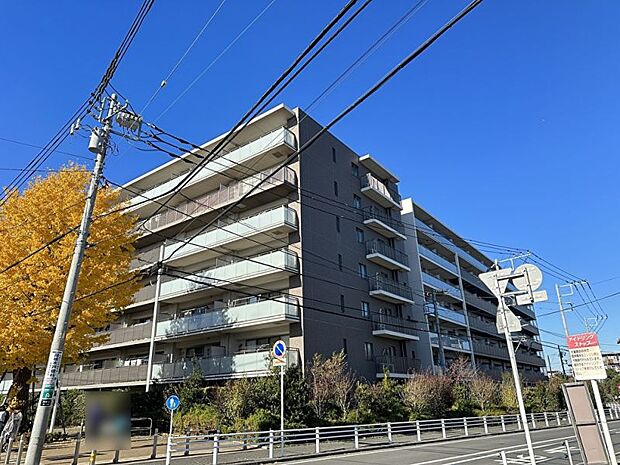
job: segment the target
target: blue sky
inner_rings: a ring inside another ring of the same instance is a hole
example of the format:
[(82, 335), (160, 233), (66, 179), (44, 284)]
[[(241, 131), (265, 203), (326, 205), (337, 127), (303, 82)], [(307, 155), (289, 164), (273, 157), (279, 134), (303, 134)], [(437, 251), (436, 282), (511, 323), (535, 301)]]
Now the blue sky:
[[(359, 153), (371, 153), (401, 175), (401, 189), (465, 237), (532, 250), (571, 273), (590, 279), (598, 297), (620, 290), (616, 239), (620, 235), (619, 200), (620, 54), (619, 3), (612, 0), (487, 1), (333, 131)], [(6, 3), (0, 16), (0, 93), (2, 100), (0, 137), (43, 145), (95, 86), (141, 2), (115, 0), (106, 2), (46, 2)], [(326, 0), (311, 2), (275, 0), (265, 13), (211, 69), (158, 121), (161, 127), (199, 143), (227, 130), (345, 2)], [(222, 0), (173, 2), (158, 1), (112, 82), (140, 109)], [(414, 3), (402, 0), (375, 0), (345, 34), (283, 94), (279, 101), (304, 108), (375, 39)], [(432, 0), (329, 97), (308, 111), (324, 124), (467, 2)], [(144, 114), (153, 121), (271, 0), (228, 0), (170, 82)], [(108, 178), (122, 183), (167, 159), (120, 144), (120, 154), (110, 158), (106, 171)], [(620, 335), (619, 297), (602, 302), (610, 317), (600, 336), (606, 350), (613, 350)], [(36, 151), (0, 140), (1, 168), (22, 168)], [(61, 147), (71, 153), (86, 154), (86, 140), (75, 137)], [(539, 319), (541, 328), (558, 334), (561, 330), (557, 314)], [(553, 299), (537, 308), (539, 314), (554, 310), (554, 278), (547, 276), (545, 285)], [(46, 166), (53, 168), (67, 162), (69, 156), (56, 153)], [(573, 333), (583, 328), (575, 314), (568, 317)], [(16, 172), (0, 171), (0, 183), (6, 185)], [(563, 342), (553, 335), (542, 333), (544, 341)]]

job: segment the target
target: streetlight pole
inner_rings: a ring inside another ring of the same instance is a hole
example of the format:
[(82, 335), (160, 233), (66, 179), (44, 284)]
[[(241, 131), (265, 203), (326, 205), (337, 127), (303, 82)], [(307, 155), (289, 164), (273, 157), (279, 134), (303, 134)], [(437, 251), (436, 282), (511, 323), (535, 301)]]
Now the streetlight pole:
[(94, 129), (91, 135), (89, 150), (96, 152), (96, 160), (89, 187), (79, 231), (75, 246), (56, 326), (41, 390), (26, 457), (25, 465), (40, 465), (42, 451), (45, 439), (45, 433), (52, 409), (56, 386), (60, 368), (73, 305), (88, 237), (100, 179), (102, 174), (114, 116), (117, 104), (114, 93), (109, 100), (107, 116), (102, 130)]

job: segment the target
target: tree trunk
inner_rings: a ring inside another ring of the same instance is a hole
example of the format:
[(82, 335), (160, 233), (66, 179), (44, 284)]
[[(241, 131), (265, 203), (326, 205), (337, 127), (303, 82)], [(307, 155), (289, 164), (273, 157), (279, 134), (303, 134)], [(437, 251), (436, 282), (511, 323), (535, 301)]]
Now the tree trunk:
[(6, 402), (7, 408), (10, 412), (21, 411), (25, 414), (25, 409), (28, 404), (29, 394), (28, 389), (32, 376), (32, 372), (30, 368), (20, 368), (13, 371), (13, 377), (12, 384), (7, 394)]

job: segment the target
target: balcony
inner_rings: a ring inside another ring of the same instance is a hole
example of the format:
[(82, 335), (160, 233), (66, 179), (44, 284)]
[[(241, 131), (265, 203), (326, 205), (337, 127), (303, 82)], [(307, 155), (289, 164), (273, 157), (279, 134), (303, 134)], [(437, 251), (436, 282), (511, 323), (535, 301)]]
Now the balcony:
[(438, 291), (444, 291), (448, 295), (458, 300), (462, 300), (462, 295), (460, 289), (452, 284), (442, 280), (423, 271), (422, 274), (422, 278), (423, 284), (433, 288)]
[(388, 238), (397, 238), (405, 240), (406, 238), (405, 231), (405, 227), (402, 221), (392, 218), (388, 216), (377, 208), (373, 206), (369, 206), (362, 210), (363, 220), (364, 224), (376, 232)]
[(296, 173), (291, 169), (287, 167), (282, 169), (272, 168), (239, 181), (233, 182), (228, 185), (170, 207), (165, 208), (162, 212), (150, 218), (141, 228), (144, 234), (164, 229), (218, 209), (237, 201), (260, 183), (260, 187), (247, 198), (246, 203), (262, 192), (282, 186), (290, 188), (297, 186)]
[[(440, 318), (447, 321), (461, 325), (466, 326), (466, 319), (464, 314), (454, 310), (444, 307), (440, 305), (437, 305), (437, 313)], [(434, 316), (434, 307), (431, 301), (425, 304), (426, 309), (426, 313), (429, 315)]]
[[(290, 233), (297, 230), (298, 222), (295, 210), (287, 206), (283, 206), (270, 210), (264, 211), (256, 215), (248, 217), (200, 234), (185, 245), (166, 262), (174, 266), (186, 266), (206, 260), (220, 254), (217, 249), (223, 247), (228, 251), (237, 251), (256, 246), (256, 242), (261, 243), (273, 241), (275, 237), (285, 237)], [(170, 255), (180, 247), (179, 243), (173, 242), (165, 248), (165, 257)]]
[(408, 260), (408, 256), (404, 253), (395, 249), (384, 242), (377, 240), (373, 240), (366, 243), (366, 258), (371, 261), (391, 270), (397, 270), (410, 271)]
[(428, 237), (439, 243), (457, 254), (462, 259), (482, 272), (486, 272), (489, 267), (477, 259), (450, 240), (416, 217), (416, 223), (418, 230), (425, 232)]
[(369, 278), (370, 286), (370, 290), (369, 294), (373, 297), (392, 303), (406, 303), (413, 304), (413, 293), (410, 287), (406, 284), (397, 282), (378, 274), (373, 278)]
[[(271, 351), (255, 351), (242, 353), (226, 356), (203, 358), (166, 363), (154, 364), (153, 369), (153, 378), (162, 381), (177, 381), (189, 377), (195, 369), (200, 369), (203, 379), (225, 379), (247, 377), (265, 376), (271, 373)], [(299, 365), (299, 352), (294, 349), (289, 349), (287, 356), (289, 366)]]
[(420, 371), (421, 367), (421, 361), (418, 359), (413, 359), (405, 357), (400, 357), (387, 355), (375, 356), (376, 372), (377, 378), (383, 378), (385, 372), (387, 369), (389, 377), (398, 378), (410, 378), (416, 371)]
[[(459, 351), (464, 352), (471, 352), (471, 347), (469, 339), (465, 336), (455, 336), (443, 334), (441, 336), (442, 345), (444, 349)], [(439, 339), (437, 333), (433, 332), (429, 333), (431, 344), (436, 347), (439, 347)]]
[[(508, 348), (504, 347), (500, 347), (495, 345), (490, 345), (479, 342), (474, 342), (474, 351), (476, 355), (480, 354), (488, 357), (501, 359), (504, 360), (509, 360)], [(539, 367), (546, 366), (544, 359), (540, 356), (519, 351), (516, 351), (516, 356), (517, 362), (529, 365), (533, 365)]]
[(488, 334), (496, 336), (500, 334), (497, 329), (495, 322), (488, 322), (476, 317), (470, 315), (469, 320), (470, 328)]
[(236, 300), (230, 303), (227, 307), (208, 311), (165, 321), (161, 321), (157, 323), (156, 335), (158, 339), (165, 339), (196, 334), (221, 331), (239, 328), (256, 327), (267, 328), (299, 320), (299, 311), (297, 299), (289, 296), (279, 296), (277, 301), (262, 299), (258, 297), (250, 297)]
[(373, 335), (376, 336), (399, 340), (412, 340), (416, 341), (420, 338), (416, 335), (418, 331), (413, 327), (412, 322), (404, 320), (405, 319), (384, 314), (373, 316)]
[[(227, 181), (240, 175), (246, 176), (250, 170), (260, 170), (274, 164), (275, 160), (288, 155), (296, 149), (296, 143), (294, 134), (285, 128), (278, 129), (225, 154), (208, 163), (200, 169), (191, 181), (183, 189), (184, 191), (191, 190), (194, 185), (194, 190), (198, 190), (197, 184), (203, 192), (217, 186), (224, 175)], [(158, 197), (174, 189), (181, 183), (186, 172), (182, 172), (174, 178), (140, 192), (129, 200), (131, 206), (142, 203), (146, 199), (166, 199)], [(251, 168), (246, 168), (238, 164), (253, 162)]]
[(127, 386), (144, 384), (147, 376), (147, 363), (137, 366), (124, 366), (108, 368), (90, 369), (84, 369), (81, 371), (64, 371), (61, 378), (63, 388), (84, 388), (88, 387), (93, 388), (103, 387), (113, 385), (118, 385)]
[(109, 337), (105, 343), (94, 346), (91, 350), (91, 352), (103, 349), (107, 349), (133, 344), (148, 342), (151, 338), (152, 326), (151, 321), (147, 322), (125, 327), (114, 328), (108, 331), (100, 333), (100, 335), (108, 335)]
[(489, 288), (475, 275), (471, 273), (463, 268), (461, 268), (461, 275), (463, 280), (476, 287), (483, 292), (490, 293)]
[(418, 244), (419, 255), (434, 264), (458, 276), (458, 269), (455, 263), (453, 263), (439, 255), (439, 254), (429, 249), (421, 244)]
[(486, 312), (494, 317), (496, 316), (497, 312), (497, 303), (490, 300), (483, 299), (472, 293), (465, 291), (465, 301), (468, 306), (470, 305), (475, 307), (481, 310)]
[(189, 294), (210, 289), (217, 289), (219, 285), (228, 288), (235, 285), (256, 286), (286, 278), (299, 272), (299, 264), (297, 254), (286, 249), (282, 249), (266, 254), (257, 256), (251, 259), (244, 259), (225, 265), (212, 268), (194, 273), (189, 280), (180, 278), (172, 279), (161, 284), (161, 301), (177, 301)]
[(401, 197), (397, 191), (389, 187), (370, 173), (361, 176), (360, 179), (361, 192), (378, 204), (384, 207), (401, 209), (400, 200), (401, 202)]

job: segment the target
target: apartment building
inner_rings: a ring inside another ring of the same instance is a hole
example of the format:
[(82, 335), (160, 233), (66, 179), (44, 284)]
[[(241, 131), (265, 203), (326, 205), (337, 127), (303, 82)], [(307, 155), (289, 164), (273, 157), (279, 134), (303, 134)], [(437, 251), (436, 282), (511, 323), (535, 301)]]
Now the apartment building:
[[(436, 372), (447, 366), (457, 357), (468, 357), (477, 368), (495, 379), (501, 377), (501, 373), (511, 369), (504, 334), (498, 334), (495, 322), (498, 302), (478, 277), (480, 273), (488, 271), (494, 262), (409, 198), (403, 201), (402, 220), (406, 229), (406, 252), (412, 265), (409, 280), (416, 294), (423, 294), (425, 298), (414, 303), (416, 318), (425, 318), (428, 323), (429, 332), (423, 336), (424, 348), (420, 348), (420, 354), (424, 353), (423, 365), (432, 366)], [(518, 306), (513, 309), (522, 322), (523, 332), (515, 335), (519, 342), (516, 352), (518, 366), (525, 382), (533, 382), (543, 379), (545, 364), (534, 311), (530, 306)]]
[(620, 373), (620, 352), (612, 352), (608, 353), (604, 353), (602, 354), (604, 365), (607, 370), (613, 370)]
[[(119, 312), (119, 318), (107, 329), (109, 341), (92, 349), (82, 364), (66, 367), (62, 375), (63, 388), (108, 388), (124, 386), (145, 387), (150, 360), (153, 383), (180, 382), (197, 367), (206, 379), (216, 381), (270, 373), (270, 348), (278, 338), (287, 341), (289, 362), (305, 367), (315, 354), (345, 350), (351, 368), (361, 377), (373, 380), (388, 370), (392, 377), (403, 378), (416, 371), (439, 365), (438, 337), (440, 333), (447, 363), (460, 353), (470, 357), (481, 368), (496, 374), (507, 366), (507, 355), (494, 327), (495, 306), (475, 275), (492, 262), (408, 199), (401, 203), (397, 177), (369, 154), (359, 155), (327, 131), (289, 165), (280, 169), (280, 163), (314, 136), (322, 127), (301, 110), (280, 105), (255, 118), (216, 159), (209, 162), (162, 209), (160, 204), (191, 168), (225, 136), (221, 135), (203, 145), (201, 150), (186, 154), (184, 160), (175, 159), (127, 183), (122, 191), (141, 221), (134, 267), (143, 271), (142, 289), (135, 295), (133, 304)], [(529, 324), (524, 331), (530, 339), (518, 355), (524, 373), (537, 377), (543, 364), (532, 310), (524, 307), (518, 311)], [(264, 179), (264, 183), (226, 216), (213, 222), (222, 210), (231, 205)], [(165, 265), (159, 287), (152, 269), (161, 256)], [(152, 333), (155, 341), (154, 356), (148, 356)], [(429, 302), (436, 298), (437, 312), (429, 313)]]

